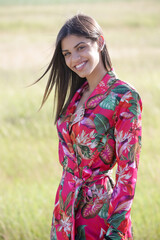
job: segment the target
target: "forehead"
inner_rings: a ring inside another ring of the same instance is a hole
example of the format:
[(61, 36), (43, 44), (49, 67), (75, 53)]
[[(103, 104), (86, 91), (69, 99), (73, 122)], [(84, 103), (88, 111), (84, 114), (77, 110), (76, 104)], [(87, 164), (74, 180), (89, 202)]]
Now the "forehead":
[(61, 46), (62, 50), (70, 50), (68, 49), (73, 48), (78, 44), (82, 42), (83, 43), (90, 43), (91, 41), (91, 40), (85, 37), (81, 36), (71, 35), (69, 35), (65, 37), (61, 42)]

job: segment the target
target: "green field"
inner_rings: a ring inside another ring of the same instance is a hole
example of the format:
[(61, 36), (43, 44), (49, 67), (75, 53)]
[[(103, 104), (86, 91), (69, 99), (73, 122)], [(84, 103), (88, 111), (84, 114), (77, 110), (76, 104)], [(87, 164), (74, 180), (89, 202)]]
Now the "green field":
[(123, 0), (97, 2), (85, 1), (80, 4), (75, 1), (62, 1), (58, 4), (44, 5), (44, 1), (26, 1), (26, 5), (22, 5), (25, 1), (12, 1), (0, 1), (0, 114), (0, 240), (45, 240), (49, 239), (50, 228), (56, 190), (61, 174), (61, 168), (58, 162), (57, 135), (52, 116), (53, 93), (42, 110), (38, 112), (47, 78), (32, 87), (25, 87), (33, 82), (42, 74), (50, 60), (54, 49), (54, 44), (57, 32), (66, 19), (74, 14), (81, 12), (91, 15), (97, 20), (104, 30), (104, 34), (115, 70), (119, 78), (134, 85), (141, 95), (143, 102), (143, 142), (135, 197), (132, 209), (132, 217), (135, 240), (160, 240), (160, 137), (160, 126), (159, 122), (160, 114), (160, 66), (160, 1), (152, 0), (121, 1)]

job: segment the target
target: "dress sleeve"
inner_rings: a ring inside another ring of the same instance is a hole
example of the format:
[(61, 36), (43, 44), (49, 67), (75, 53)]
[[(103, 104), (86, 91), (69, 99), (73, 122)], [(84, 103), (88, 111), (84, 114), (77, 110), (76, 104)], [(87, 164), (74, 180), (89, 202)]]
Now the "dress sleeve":
[(137, 171), (138, 167), (141, 144), (141, 121), (142, 103), (138, 93), (134, 91), (129, 91), (122, 97), (116, 110), (117, 119), (116, 120), (115, 130), (116, 150), (116, 157), (118, 166), (116, 172), (116, 183), (111, 197), (110, 202), (108, 213), (107, 223), (109, 227), (106, 235), (112, 240), (121, 240), (132, 239), (131, 230), (131, 222), (130, 215), (131, 207), (134, 196), (137, 177)]

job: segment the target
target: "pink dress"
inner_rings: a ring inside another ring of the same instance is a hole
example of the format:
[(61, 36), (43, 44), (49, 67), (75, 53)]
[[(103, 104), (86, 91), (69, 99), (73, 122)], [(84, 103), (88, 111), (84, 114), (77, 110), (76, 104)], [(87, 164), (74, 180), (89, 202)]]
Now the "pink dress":
[[(133, 239), (131, 231), (131, 219), (130, 214), (132, 202), (134, 197), (141, 142), (141, 117), (142, 105), (140, 97), (133, 87), (122, 81), (117, 79), (112, 71), (105, 75), (82, 107), (75, 113), (76, 107), (84, 91), (88, 85), (87, 82), (76, 92), (64, 115), (61, 115), (57, 123), (59, 139), (59, 159), (63, 169), (62, 177), (56, 194), (51, 233), (51, 240), (92, 240), (105, 239), (124, 240)], [(115, 164), (117, 164), (116, 181), (114, 186), (111, 176), (111, 170)]]

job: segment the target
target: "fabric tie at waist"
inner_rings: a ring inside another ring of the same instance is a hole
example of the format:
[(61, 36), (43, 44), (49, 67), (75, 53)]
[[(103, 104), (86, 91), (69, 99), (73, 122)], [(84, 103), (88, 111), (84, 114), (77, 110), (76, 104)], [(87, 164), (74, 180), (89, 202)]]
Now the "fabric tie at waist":
[[(68, 182), (68, 185), (73, 194), (72, 197), (72, 213), (70, 221), (71, 221), (71, 240), (75, 240), (75, 210), (77, 198), (80, 191), (83, 187), (87, 187), (87, 183), (93, 183), (101, 179), (108, 177), (112, 187), (114, 186), (111, 176), (112, 171), (110, 170), (103, 173), (104, 174), (99, 173), (99, 170), (95, 170), (93, 171), (87, 167), (83, 169), (82, 174), (82, 178), (81, 178), (70, 173), (66, 171), (66, 178)], [(69, 175), (71, 176), (68, 176)]]

